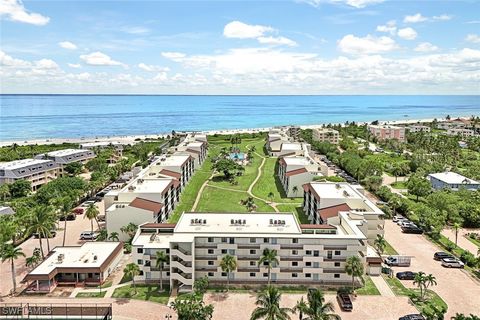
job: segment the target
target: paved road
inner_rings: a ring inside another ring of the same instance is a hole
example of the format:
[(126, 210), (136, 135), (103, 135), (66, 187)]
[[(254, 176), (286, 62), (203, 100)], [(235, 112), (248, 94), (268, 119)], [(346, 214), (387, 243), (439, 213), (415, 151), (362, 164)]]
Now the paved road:
[[(480, 310), (480, 282), (474, 279), (464, 270), (443, 268), (439, 262), (433, 260), (433, 254), (437, 251), (441, 250), (421, 235), (407, 234), (403, 234), (398, 226), (389, 220), (385, 222), (385, 237), (390, 244), (400, 253), (414, 256), (410, 268), (395, 268), (395, 272), (402, 270), (422, 271), (428, 274), (432, 274), (436, 277), (438, 285), (432, 288), (435, 292), (441, 296), (448, 305), (448, 311), (445, 318), (449, 319), (457, 312), (467, 314), (472, 313), (478, 315)], [(408, 286), (413, 286), (412, 281), (403, 281)]]

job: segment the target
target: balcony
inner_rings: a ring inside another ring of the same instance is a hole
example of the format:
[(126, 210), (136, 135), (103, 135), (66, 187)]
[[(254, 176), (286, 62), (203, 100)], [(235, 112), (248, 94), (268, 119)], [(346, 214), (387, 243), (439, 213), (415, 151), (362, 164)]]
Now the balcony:
[(195, 268), (195, 271), (206, 271), (204, 272), (212, 271), (216, 272), (218, 269), (218, 267), (214, 266), (199, 266)]
[(324, 250), (347, 250), (347, 246), (341, 246), (329, 245), (325, 245), (324, 248)]
[(303, 261), (303, 256), (287, 256), (283, 257), (284, 256), (280, 257), (280, 260), (283, 261)]
[(281, 267), (280, 270), (280, 272), (291, 273), (303, 273), (303, 268), (299, 267)]
[(239, 249), (260, 249), (260, 244), (256, 244), (252, 243), (253, 244), (238, 244), (237, 247)]
[(239, 256), (238, 255), (237, 260), (242, 261), (258, 261), (260, 258), (260, 256), (253, 255), (251, 256)]
[(296, 244), (281, 244), (280, 250), (281, 249), (297, 249), (302, 250), (303, 248), (303, 244), (298, 244), (298, 243)]
[(237, 272), (260, 272), (260, 269), (258, 268), (247, 268), (243, 267), (245, 268), (239, 268), (238, 267)]
[(342, 274), (346, 273), (345, 270), (340, 268), (341, 269), (323, 269), (323, 273), (331, 273)]
[(195, 248), (213, 248), (213, 249), (217, 248), (217, 244), (215, 243), (197, 243), (196, 245), (195, 243)]
[(212, 255), (208, 256), (197, 256), (196, 255), (195, 260), (217, 260), (217, 255)]
[(346, 257), (332, 257), (330, 258), (324, 258), (324, 261), (327, 262), (344, 262), (346, 261)]

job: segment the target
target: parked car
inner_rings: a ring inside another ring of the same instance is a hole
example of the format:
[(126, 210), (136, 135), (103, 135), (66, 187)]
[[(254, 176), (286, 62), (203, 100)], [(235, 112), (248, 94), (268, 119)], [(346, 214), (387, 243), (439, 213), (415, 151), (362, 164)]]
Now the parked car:
[(405, 226), (401, 228), (403, 233), (419, 234), (423, 234), (423, 230), (420, 228), (416, 226)]
[(80, 234), (80, 240), (96, 240), (96, 239), (98, 236), (98, 234), (94, 232), (89, 231), (85, 231)]
[(403, 266), (407, 267), (410, 266), (411, 261), (411, 257), (409, 256), (402, 256), (396, 255), (398, 256), (390, 256), (385, 259), (385, 263), (389, 266)]
[(403, 219), (405, 220), (400, 220), (397, 224), (401, 227), (413, 226), (417, 226), (413, 222), (407, 219)]
[(77, 215), (80, 215), (84, 213), (84, 208), (78, 207), (79, 208), (75, 208), (71, 211)]
[(100, 222), (105, 222), (106, 220), (106, 215), (102, 214), (97, 216), (97, 220)]
[(344, 311), (352, 311), (353, 309), (353, 304), (351, 300), (349, 295), (346, 293), (338, 293), (337, 296), (337, 300), (341, 309)]
[(442, 266), (449, 268), (464, 268), (464, 263), (461, 261), (455, 258), (443, 258), (442, 261)]
[[(57, 232), (55, 231), (57, 230), (50, 230), (49, 234), (47, 234), (48, 238), (53, 238), (55, 237)], [(34, 233), (31, 235), (35, 238), (39, 238), (39, 234), (38, 233)], [(42, 238), (46, 238), (46, 235), (44, 234), (42, 234)]]
[(399, 320), (425, 320), (425, 318), (420, 314), (410, 314), (399, 318)]
[(397, 223), (397, 225), (401, 226), (405, 223), (410, 222), (412, 222), (406, 218), (402, 218), (404, 219), (398, 219), (396, 223)]
[[(406, 220), (406, 218), (400, 215), (395, 215), (392, 220), (393, 222), (397, 223), (403, 220)], [(378, 200), (377, 205), (384, 205), (388, 203), (380, 201), (379, 201)]]
[(439, 261), (445, 258), (454, 258), (454, 256), (448, 253), (444, 252), (436, 252), (434, 255), (433, 259)]
[(72, 221), (76, 219), (76, 214), (73, 212), (69, 213), (69, 214), (65, 216), (66, 215), (60, 215), (59, 218), (60, 221), (66, 221), (64, 220), (71, 221)]
[(414, 280), (416, 273), (411, 271), (406, 271), (404, 272), (397, 272), (396, 277), (400, 280)]
[(95, 201), (89, 200), (84, 202), (83, 202), (82, 206), (85, 207), (91, 206), (90, 205), (95, 203)]
[(103, 198), (106, 194), (108, 191), (101, 191), (97, 193), (96, 196), (96, 197)]

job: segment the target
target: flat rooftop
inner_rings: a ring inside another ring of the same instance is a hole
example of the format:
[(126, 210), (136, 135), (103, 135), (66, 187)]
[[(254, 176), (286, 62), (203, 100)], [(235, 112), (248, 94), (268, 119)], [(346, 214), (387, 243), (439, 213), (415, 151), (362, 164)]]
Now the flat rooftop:
[(29, 273), (29, 275), (45, 275), (49, 274), (57, 268), (98, 268), (114, 253), (115, 249), (119, 246), (119, 242), (87, 242), (80, 246), (55, 247), (52, 254), (48, 258)]
[(199, 148), (197, 147), (202, 147), (204, 143), (202, 142), (191, 142), (189, 143), (188, 143), (187, 147), (194, 147)]
[(190, 155), (186, 155), (174, 154), (168, 157), (162, 157), (156, 161), (155, 165), (174, 166), (181, 166), (189, 159)]
[(315, 164), (305, 157), (284, 157), (283, 160), (288, 165), (306, 165)]
[(88, 151), (81, 149), (64, 149), (62, 150), (53, 151), (46, 154), (49, 156), (54, 157), (60, 157), (72, 155), (82, 154)]
[(326, 199), (360, 199), (364, 198), (357, 190), (347, 183), (338, 183), (312, 182), (310, 184), (314, 190), (321, 198)]
[(170, 184), (174, 180), (171, 178), (137, 178), (131, 182), (124, 187), (120, 192), (129, 193), (162, 193)]
[(466, 184), (464, 183), (471, 184), (480, 184), (480, 182), (478, 182), (472, 179), (466, 177), (455, 172), (441, 172), (443, 173), (439, 173), (429, 174), (430, 177), (433, 177), (439, 180), (448, 184)]
[(300, 143), (283, 143), (281, 147), (281, 150), (302, 150), (302, 144)]
[(0, 163), (0, 169), (3, 170), (13, 170), (22, 168), (33, 165), (38, 165), (52, 162), (52, 160), (36, 159), (23, 159), (21, 160), (15, 160), (13, 161)]

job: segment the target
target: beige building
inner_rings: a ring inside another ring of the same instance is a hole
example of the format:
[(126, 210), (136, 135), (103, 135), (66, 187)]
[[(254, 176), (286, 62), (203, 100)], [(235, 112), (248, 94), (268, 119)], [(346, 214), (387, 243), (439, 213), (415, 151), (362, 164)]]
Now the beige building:
[(266, 285), (268, 280), (268, 272), (266, 264), (258, 265), (258, 261), (266, 248), (276, 250), (279, 263), (274, 265), (271, 270), (271, 283), (281, 285), (332, 286), (343, 286), (351, 284), (351, 277), (345, 273), (345, 260), (351, 256), (357, 256), (366, 263), (368, 222), (359, 214), (343, 212), (323, 224), (300, 224), (293, 213), (202, 213), (184, 212), (177, 224), (145, 224), (140, 227), (133, 241), (133, 260), (141, 267), (141, 273), (135, 280), (142, 282), (159, 282), (160, 271), (156, 266), (155, 256), (157, 251), (164, 251), (169, 257), (169, 262), (163, 271), (163, 279), (173, 287), (177, 287), (181, 291), (191, 291), (195, 279), (207, 276), (212, 285), (222, 285), (227, 283), (227, 274), (220, 269), (221, 258), (228, 254), (234, 256), (237, 261), (237, 269), (230, 274), (230, 283), (234, 285)]
[(389, 125), (368, 125), (368, 129), (370, 134), (377, 138), (379, 140), (384, 140), (395, 139), (401, 142), (405, 142), (405, 129), (406, 128), (397, 126)]
[(334, 144), (338, 144), (339, 142), (339, 132), (336, 130), (329, 128), (318, 128), (312, 130), (312, 137), (314, 141), (327, 142)]
[(77, 162), (84, 164), (88, 162), (91, 159), (95, 158), (95, 154), (92, 150), (78, 149), (66, 149), (62, 150), (53, 151), (45, 154), (38, 155), (35, 159), (45, 159), (52, 160), (58, 165), (60, 174), (63, 175), (64, 171), (64, 166), (70, 163)]
[(36, 191), (41, 186), (57, 178), (60, 174), (59, 166), (52, 160), (32, 159), (24, 159), (22, 160), (18, 160), (2, 163), (0, 163), (0, 185), (5, 184), (10, 184), (18, 180), (23, 179), (29, 181), (31, 184), (32, 191)]
[(301, 128), (298, 126), (288, 126), (286, 130), (287, 135), (293, 139), (294, 141), (298, 141), (300, 139), (301, 135)]
[(475, 132), (473, 130), (469, 129), (453, 128), (451, 128), (447, 130), (446, 134), (452, 136), (468, 137), (472, 137), (475, 136)]
[(154, 161), (150, 166), (146, 168), (142, 174), (146, 178), (166, 178), (170, 177), (175, 179), (179, 181), (182, 190), (186, 185), (191, 178), (194, 172), (195, 168), (194, 161), (195, 161), (193, 156), (179, 153), (176, 153), (172, 155), (163, 155)]
[(414, 133), (423, 132), (427, 132), (425, 133), (431, 132), (431, 128), (429, 126), (421, 125), (412, 125), (408, 127), (409, 132)]
[(207, 144), (206, 142), (198, 141), (194, 141), (192, 142), (185, 142), (180, 145), (176, 147), (176, 154), (189, 155), (193, 157), (194, 159), (194, 164), (195, 168), (199, 168), (203, 163), (205, 160), (207, 156)]
[(267, 136), (267, 141), (266, 146), (269, 153), (274, 154), (280, 152), (282, 144), (290, 141), (288, 137), (280, 131), (274, 130), (272, 130)]
[(303, 185), (313, 180), (317, 176), (322, 176), (320, 165), (310, 158), (293, 156), (294, 157), (283, 157), (278, 160), (278, 169), (277, 174), (285, 192), (288, 197), (303, 197)]

